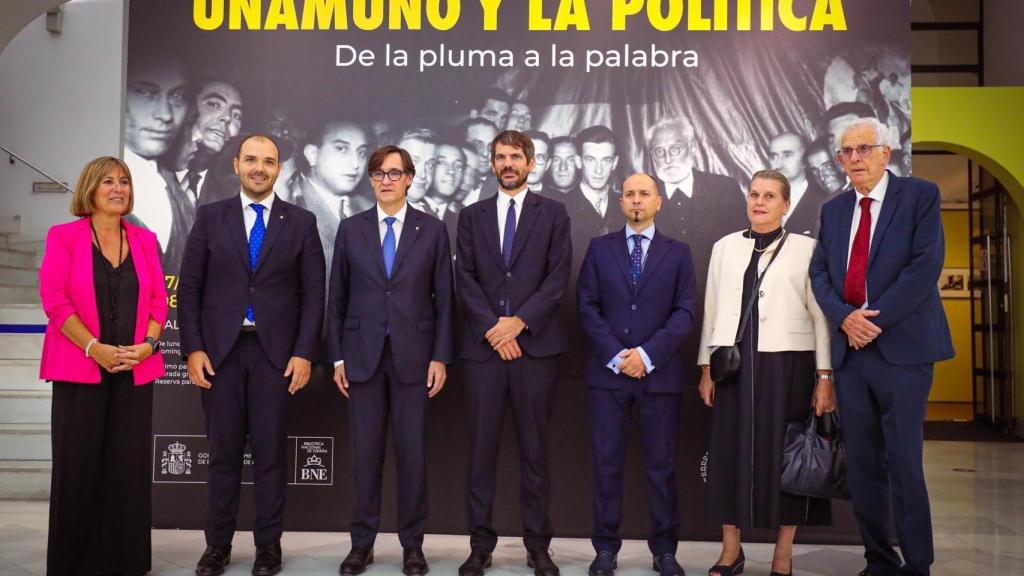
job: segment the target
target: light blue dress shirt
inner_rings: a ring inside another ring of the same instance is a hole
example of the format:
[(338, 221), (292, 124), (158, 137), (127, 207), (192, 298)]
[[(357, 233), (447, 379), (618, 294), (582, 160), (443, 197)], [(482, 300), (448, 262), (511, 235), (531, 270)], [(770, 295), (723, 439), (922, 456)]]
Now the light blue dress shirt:
[[(625, 230), (626, 234), (626, 249), (628, 255), (634, 250), (632, 235), (638, 233), (642, 236), (641, 240), (642, 262), (645, 262), (650, 244), (653, 240), (655, 233), (655, 227), (653, 224), (643, 231), (636, 231), (627, 225)], [(624, 360), (619, 354), (628, 349), (624, 349), (618, 353), (605, 365), (616, 374), (620, 373), (619, 367)], [(638, 347), (637, 349), (645, 365), (647, 373), (652, 372), (655, 368), (647, 353), (642, 347)]]

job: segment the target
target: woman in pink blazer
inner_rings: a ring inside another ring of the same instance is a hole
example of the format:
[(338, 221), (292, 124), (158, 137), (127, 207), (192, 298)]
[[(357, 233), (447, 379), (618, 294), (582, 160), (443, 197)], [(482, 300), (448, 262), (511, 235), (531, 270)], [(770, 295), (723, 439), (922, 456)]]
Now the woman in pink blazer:
[(132, 178), (126, 164), (110, 156), (91, 161), (82, 172), (71, 202), (71, 212), (80, 219), (50, 228), (40, 274), (40, 292), (48, 324), (43, 346), (40, 377), (53, 383), (52, 418), (53, 471), (51, 489), (47, 574), (52, 575), (93, 574), (146, 574), (151, 564), (150, 518), (152, 382), (165, 373), (158, 339), (168, 315), (167, 297), (158, 244), (154, 233), (125, 221), (133, 206)]

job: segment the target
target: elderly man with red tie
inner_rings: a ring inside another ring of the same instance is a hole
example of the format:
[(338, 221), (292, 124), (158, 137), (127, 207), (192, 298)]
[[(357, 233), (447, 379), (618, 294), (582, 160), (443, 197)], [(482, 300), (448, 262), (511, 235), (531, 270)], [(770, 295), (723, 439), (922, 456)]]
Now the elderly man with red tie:
[[(847, 123), (836, 135), (836, 153), (854, 188), (841, 193), (822, 206), (819, 240), (810, 268), (814, 293), (834, 332), (832, 339), (832, 365), (835, 370), (837, 399), (846, 443), (849, 486), (864, 545), (867, 565), (860, 575), (928, 574), (934, 558), (929, 504), (923, 471), (923, 425), (935, 362), (954, 357), (951, 335), (936, 285), (944, 262), (944, 241), (940, 210), (940, 195), (936, 184), (914, 178), (896, 176), (885, 169), (891, 153), (886, 125), (873, 118), (860, 118)], [(893, 547), (890, 526), (890, 498), (903, 560)]]

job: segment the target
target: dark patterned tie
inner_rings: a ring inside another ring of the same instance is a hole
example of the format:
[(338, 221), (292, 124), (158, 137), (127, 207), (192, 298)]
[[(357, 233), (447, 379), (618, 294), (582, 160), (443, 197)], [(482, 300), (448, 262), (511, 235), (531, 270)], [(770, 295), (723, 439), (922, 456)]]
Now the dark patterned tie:
[(505, 222), (503, 243), (502, 244), (502, 253), (507, 270), (510, 265), (512, 253), (512, 249), (516, 228), (515, 199), (510, 199)]
[[(256, 203), (251, 203), (250, 206), (256, 213), (256, 219), (251, 229), (249, 239), (249, 249), (251, 269), (254, 273), (258, 265), (259, 257), (266, 233), (266, 227), (263, 218), (264, 205)], [(250, 322), (254, 322), (254, 310), (251, 303), (247, 311), (246, 317)]]
[(636, 292), (642, 271), (643, 261), (642, 240), (644, 236), (640, 234), (634, 234), (630, 236), (633, 242), (633, 248), (630, 255), (630, 268), (632, 279), (632, 290)]

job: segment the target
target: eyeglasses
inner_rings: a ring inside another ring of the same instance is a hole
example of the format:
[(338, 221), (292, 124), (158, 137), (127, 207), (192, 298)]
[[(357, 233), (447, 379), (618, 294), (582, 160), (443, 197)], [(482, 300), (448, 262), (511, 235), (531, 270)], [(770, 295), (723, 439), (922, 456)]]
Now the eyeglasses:
[(861, 158), (865, 158), (870, 155), (873, 149), (883, 147), (885, 144), (877, 144), (873, 145), (861, 144), (855, 148), (847, 147), (842, 148), (836, 151), (837, 156), (845, 159), (848, 161), (852, 160), (856, 151), (857, 156)]
[(378, 170), (371, 172), (371, 176), (374, 180), (379, 182), (383, 181), (386, 175), (389, 180), (394, 182), (400, 180), (406, 173), (400, 170), (391, 170), (385, 173), (385, 172)]
[(655, 158), (663, 159), (667, 156), (674, 158), (681, 156), (684, 150), (683, 145), (673, 145), (668, 148), (658, 147), (653, 149), (652, 153)]

